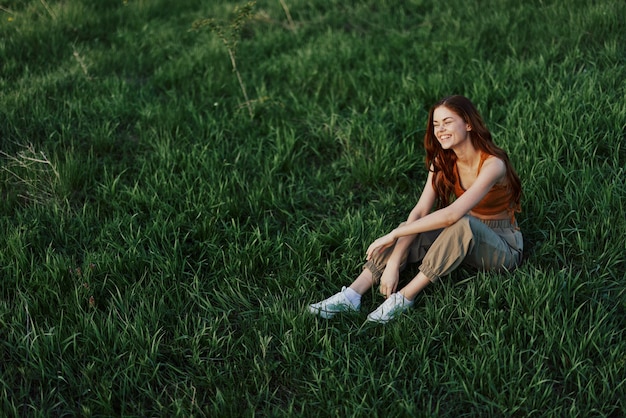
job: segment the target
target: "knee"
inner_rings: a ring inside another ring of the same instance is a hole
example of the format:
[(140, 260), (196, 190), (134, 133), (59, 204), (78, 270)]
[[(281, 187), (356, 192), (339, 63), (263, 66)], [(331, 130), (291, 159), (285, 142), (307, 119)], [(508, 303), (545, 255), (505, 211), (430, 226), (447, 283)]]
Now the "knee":
[(476, 219), (468, 215), (466, 215), (462, 217), (456, 222), (444, 229), (445, 230), (449, 230), (453, 231), (460, 230), (464, 229), (471, 230), (471, 225), (472, 219)]
[(465, 241), (473, 236), (473, 229), (471, 225), (473, 220), (480, 222), (476, 218), (466, 215), (461, 218), (453, 224), (445, 228), (444, 229), (439, 237), (450, 240), (452, 239)]

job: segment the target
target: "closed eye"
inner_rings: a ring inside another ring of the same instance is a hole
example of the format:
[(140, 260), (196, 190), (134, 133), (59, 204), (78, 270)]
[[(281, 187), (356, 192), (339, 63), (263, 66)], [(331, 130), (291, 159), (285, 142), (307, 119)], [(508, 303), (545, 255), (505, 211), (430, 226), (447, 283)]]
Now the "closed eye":
[[(444, 126), (448, 126), (453, 122), (451, 118), (444, 120), (442, 125)], [(432, 126), (436, 127), (440, 126), (440, 123), (436, 122), (432, 124), (434, 125)]]
[[(442, 122), (445, 123), (449, 123), (453, 121), (453, 118), (451, 117), (446, 117), (448, 118), (444, 118)], [(432, 122), (436, 125), (440, 123), (439, 121), (434, 121)]]

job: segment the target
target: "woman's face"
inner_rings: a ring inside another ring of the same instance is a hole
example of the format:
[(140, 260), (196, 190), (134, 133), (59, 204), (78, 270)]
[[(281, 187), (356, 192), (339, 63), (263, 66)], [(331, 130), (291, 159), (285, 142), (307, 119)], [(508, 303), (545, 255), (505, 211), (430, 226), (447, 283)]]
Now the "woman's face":
[(469, 132), (472, 128), (461, 117), (451, 110), (444, 106), (440, 106), (433, 111), (433, 124), (434, 134), (443, 149), (451, 149), (462, 144), (469, 139)]

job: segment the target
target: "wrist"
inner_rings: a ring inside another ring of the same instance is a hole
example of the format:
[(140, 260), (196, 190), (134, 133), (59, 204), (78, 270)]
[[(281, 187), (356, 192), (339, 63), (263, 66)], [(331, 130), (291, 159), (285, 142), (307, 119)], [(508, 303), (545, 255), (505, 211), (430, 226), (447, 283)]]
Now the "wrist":
[(386, 268), (397, 269), (399, 269), (401, 262), (400, 260), (396, 260), (393, 256), (388, 259), (386, 264)]

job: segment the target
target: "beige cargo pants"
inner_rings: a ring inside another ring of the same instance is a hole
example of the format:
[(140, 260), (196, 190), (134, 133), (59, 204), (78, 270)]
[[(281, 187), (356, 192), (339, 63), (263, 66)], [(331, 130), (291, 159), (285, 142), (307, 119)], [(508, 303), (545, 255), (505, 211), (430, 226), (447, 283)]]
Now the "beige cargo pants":
[[(472, 216), (467, 215), (454, 224), (443, 229), (418, 234), (402, 260), (401, 269), (408, 263), (422, 262), (419, 268), (433, 283), (462, 265), (466, 265), (481, 270), (508, 271), (515, 269), (522, 262), (523, 248), (523, 238), (519, 228), (508, 220), (484, 221)], [(381, 252), (365, 263), (363, 267), (369, 269), (373, 273), (374, 284), (378, 284), (394, 247), (392, 246)]]

